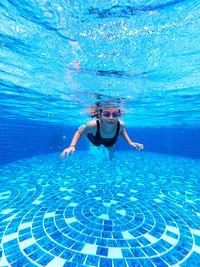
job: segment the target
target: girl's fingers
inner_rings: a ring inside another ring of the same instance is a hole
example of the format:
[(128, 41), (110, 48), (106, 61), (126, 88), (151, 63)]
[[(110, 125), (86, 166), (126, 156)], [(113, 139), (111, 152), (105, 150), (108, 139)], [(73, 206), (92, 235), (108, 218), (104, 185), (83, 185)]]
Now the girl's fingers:
[(144, 148), (143, 145), (140, 145), (140, 149), (138, 150), (142, 150)]
[(66, 155), (67, 159), (70, 153), (70, 150), (72, 154), (73, 154), (75, 150), (74, 150), (67, 149), (63, 151), (62, 154), (59, 155), (62, 156), (63, 159)]

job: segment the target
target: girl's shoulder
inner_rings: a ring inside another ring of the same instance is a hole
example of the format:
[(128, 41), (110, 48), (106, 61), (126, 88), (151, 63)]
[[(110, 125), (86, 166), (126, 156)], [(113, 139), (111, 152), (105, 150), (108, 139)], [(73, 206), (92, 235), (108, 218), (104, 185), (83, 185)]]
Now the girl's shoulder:
[(120, 125), (120, 126), (125, 127), (125, 123), (123, 121), (119, 121)]
[(121, 133), (125, 126), (125, 123), (123, 121), (119, 121), (120, 125), (120, 129), (119, 132)]
[(87, 128), (86, 132), (88, 133), (92, 133), (94, 136), (96, 134), (97, 128), (97, 122), (95, 121), (91, 121), (91, 122), (87, 124)]
[(89, 122), (86, 126), (89, 128), (96, 128), (97, 127), (97, 123), (96, 120), (94, 121)]
[(80, 126), (78, 129), (79, 131), (79, 133), (84, 134), (92, 133), (96, 131), (97, 126), (96, 121), (92, 121), (88, 123), (88, 124)]

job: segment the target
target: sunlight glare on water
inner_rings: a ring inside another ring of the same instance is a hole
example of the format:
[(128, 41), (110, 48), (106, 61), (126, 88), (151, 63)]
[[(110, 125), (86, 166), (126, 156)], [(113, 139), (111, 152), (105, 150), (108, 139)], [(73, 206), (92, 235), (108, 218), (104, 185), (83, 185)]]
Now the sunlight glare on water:
[(199, 13), (200, 1), (169, 0), (155, 1), (72, 1), (56, 0), (52, 1), (44, 0), (25, 1), (17, 0), (3, 0), (0, 5), (0, 40), (1, 50), (0, 54), (1, 82), (1, 118), (17, 119), (20, 115), (21, 118), (70, 125), (78, 125), (89, 119), (85, 110), (98, 101), (109, 100), (123, 102), (122, 106), (125, 110), (125, 119), (128, 126), (138, 127), (181, 126), (198, 126), (200, 117), (196, 111), (200, 109), (199, 91), (199, 73), (200, 65), (199, 46), (200, 40)]

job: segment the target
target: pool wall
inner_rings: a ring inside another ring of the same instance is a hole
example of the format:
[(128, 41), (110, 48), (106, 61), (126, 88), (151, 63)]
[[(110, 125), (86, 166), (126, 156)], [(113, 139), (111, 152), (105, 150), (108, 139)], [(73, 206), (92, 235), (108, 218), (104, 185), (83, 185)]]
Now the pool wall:
[[(72, 137), (77, 128), (72, 126), (64, 127), (56, 125), (52, 125), (43, 123), (13, 121), (0, 121), (0, 164), (7, 163), (19, 159), (33, 156), (34, 155), (57, 152), (60, 152), (70, 144)], [(132, 141), (144, 144), (144, 152), (150, 152), (170, 154), (193, 158), (200, 158), (200, 128), (127, 128), (127, 131)], [(135, 149), (128, 145), (124, 139), (120, 136), (116, 144), (116, 150), (128, 150)], [(77, 146), (77, 150), (87, 150), (87, 142), (86, 138), (81, 138)]]

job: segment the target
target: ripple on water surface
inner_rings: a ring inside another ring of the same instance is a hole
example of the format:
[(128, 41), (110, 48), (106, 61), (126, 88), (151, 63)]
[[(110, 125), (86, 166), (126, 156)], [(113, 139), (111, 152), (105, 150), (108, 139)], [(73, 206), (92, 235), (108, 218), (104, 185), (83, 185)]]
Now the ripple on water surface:
[(181, 266), (200, 266), (200, 188), (199, 183), (200, 161), (191, 159), (151, 153), (135, 152), (117, 152), (113, 161), (108, 161), (107, 156), (94, 156), (87, 152), (78, 152), (66, 160), (61, 159), (58, 154), (43, 155), (17, 161), (1, 167), (0, 208), (0, 265), (23, 266), (124, 266), (171, 266), (177, 264)]

